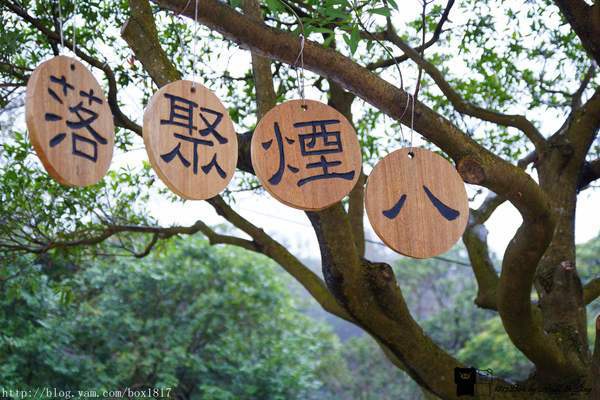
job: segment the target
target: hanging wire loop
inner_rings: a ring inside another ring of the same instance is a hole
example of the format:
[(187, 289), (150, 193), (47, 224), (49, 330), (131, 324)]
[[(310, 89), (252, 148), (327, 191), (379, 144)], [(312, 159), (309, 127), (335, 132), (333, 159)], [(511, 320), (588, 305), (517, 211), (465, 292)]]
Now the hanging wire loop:
[(64, 43), (63, 24), (63, 18), (62, 11), (61, 0), (57, 0), (59, 16), (59, 21), (58, 19), (59, 27), (59, 32), (60, 36), (61, 48), (64, 48)]
[(305, 38), (303, 33), (299, 34), (300, 40), (300, 48), (299, 53), (293, 65), (295, 68), (296, 73), (296, 77), (298, 84), (299, 95), (303, 103), (304, 109), (306, 109), (305, 92), (304, 62), (303, 53), (304, 52)]
[(300, 30), (299, 38), (300, 40), (300, 46), (298, 55), (292, 66), (296, 69), (296, 79), (298, 83), (298, 87), (299, 95), (302, 101), (302, 107), (305, 111), (307, 108), (305, 97), (305, 91), (304, 68), (304, 58), (303, 56), (305, 44), (305, 35), (304, 26), (300, 17), (293, 8), (283, 0), (280, 0), (280, 3), (288, 9), (294, 16), (298, 23)]
[(198, 57), (196, 53), (197, 48), (198, 36), (198, 6), (199, 0), (195, 0), (194, 19), (193, 43), (192, 52), (193, 61), (192, 62), (192, 88), (194, 91), (196, 86), (197, 70), (197, 61)]
[(73, 40), (72, 46), (72, 50), (75, 55), (76, 53), (76, 21), (79, 9), (78, 8), (78, 4), (77, 0), (74, 0), (73, 22), (72, 23), (72, 42)]

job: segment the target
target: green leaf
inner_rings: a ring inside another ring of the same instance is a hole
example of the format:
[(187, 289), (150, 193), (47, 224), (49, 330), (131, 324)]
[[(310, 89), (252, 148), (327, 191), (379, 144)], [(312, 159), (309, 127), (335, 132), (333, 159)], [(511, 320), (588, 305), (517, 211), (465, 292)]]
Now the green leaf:
[(358, 47), (358, 45), (360, 41), (360, 32), (357, 25), (354, 25), (352, 28), (351, 33), (347, 40), (346, 39), (347, 35), (343, 36), (346, 41), (346, 42), (350, 48), (351, 53), (353, 56)]
[(267, 6), (270, 10), (275, 11), (283, 11), (284, 9), (284, 7), (279, 0), (265, 0)]
[(391, 16), (391, 13), (389, 8), (387, 7), (381, 7), (377, 8), (374, 8), (367, 11), (368, 13), (380, 15), (387, 17)]

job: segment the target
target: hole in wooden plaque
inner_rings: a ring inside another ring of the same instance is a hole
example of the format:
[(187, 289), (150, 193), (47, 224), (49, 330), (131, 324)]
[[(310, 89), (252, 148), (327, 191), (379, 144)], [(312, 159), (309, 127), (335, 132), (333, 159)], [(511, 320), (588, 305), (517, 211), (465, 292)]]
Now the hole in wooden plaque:
[(409, 152), (408, 153), (408, 157), (409, 159), (413, 159), (415, 157), (415, 153), (411, 151)]
[(70, 64), (70, 68), (73, 72), (75, 69), (75, 64), (73, 63)]

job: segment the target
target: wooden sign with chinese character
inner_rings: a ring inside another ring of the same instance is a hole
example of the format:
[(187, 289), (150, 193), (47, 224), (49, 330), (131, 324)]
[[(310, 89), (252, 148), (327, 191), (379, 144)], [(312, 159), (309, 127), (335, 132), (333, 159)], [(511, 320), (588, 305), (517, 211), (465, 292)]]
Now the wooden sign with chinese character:
[(392, 249), (404, 255), (416, 258), (427, 258), (446, 252), (463, 234), (469, 215), (468, 200), (463, 181), (452, 165), (442, 157), (425, 149), (415, 148), (402, 148), (388, 155), (375, 166), (368, 179), (365, 198), (367, 215), (376, 234)]
[(292, 207), (307, 210), (321, 210), (341, 200), (352, 190), (361, 172), (361, 156), (360, 147), (355, 130), (343, 115), (328, 105), (316, 101), (300, 100), (292, 100), (284, 103), (270, 110), (259, 122), (252, 137), (251, 150), (252, 162), (256, 175), (265, 189), (280, 201)]
[(153, 95), (144, 113), (143, 134), (145, 145), (151, 164), (161, 179), (171, 190), (183, 198), (200, 200), (213, 197), (221, 192), (234, 176), (237, 160), (237, 137), (231, 120), (227, 111), (215, 94), (201, 84), (183, 80), (179, 80), (166, 85)]
[(32, 74), (27, 84), (26, 103), (26, 120), (30, 139), (37, 154), (48, 173), (61, 184), (72, 186), (85, 186), (94, 184), (101, 180), (108, 170), (112, 158), (114, 143), (114, 131), (113, 116), (100, 86), (89, 70), (77, 60), (64, 56), (57, 56), (39, 65)]

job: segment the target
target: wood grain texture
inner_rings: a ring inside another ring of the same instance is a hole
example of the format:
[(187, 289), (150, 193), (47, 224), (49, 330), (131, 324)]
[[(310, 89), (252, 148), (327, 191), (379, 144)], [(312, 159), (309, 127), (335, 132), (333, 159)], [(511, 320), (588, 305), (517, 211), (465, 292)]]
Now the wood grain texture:
[[(305, 210), (321, 210), (343, 199), (354, 187), (359, 177), (361, 169), (361, 151), (355, 130), (347, 119), (335, 109), (318, 101), (304, 100), (292, 100), (281, 104), (269, 111), (259, 122), (252, 137), (251, 150), (252, 163), (257, 177), (265, 189), (274, 197), (288, 206)], [(283, 149), (284, 158), (279, 157)], [(310, 123), (319, 122), (313, 127)], [(323, 126), (320, 121), (327, 121)]]
[(103, 178), (111, 163), (114, 145), (114, 128), (113, 117), (107, 101), (100, 86), (90, 71), (81, 63), (75, 59), (64, 56), (57, 56), (39, 65), (32, 74), (27, 84), (26, 99), (26, 121), (30, 139), (35, 150), (44, 167), (53, 179), (64, 185), (81, 187), (95, 184)]
[[(435, 256), (445, 252), (460, 238), (465, 229), (469, 214), (468, 200), (463, 181), (453, 165), (437, 154), (421, 148), (402, 148), (391, 153), (381, 160), (375, 167), (368, 178), (365, 199), (367, 215), (376, 234), (392, 249), (406, 256), (417, 258), (426, 258)], [(409, 152), (413, 153), (414, 157), (409, 157)]]
[[(237, 161), (237, 137), (229, 113), (214, 93), (200, 84), (185, 80), (179, 80), (166, 85), (153, 95), (144, 113), (143, 130), (144, 143), (152, 166), (160, 178), (173, 192), (186, 199), (201, 200), (216, 196), (226, 187), (234, 175)], [(196, 159), (193, 153), (196, 146)]]

